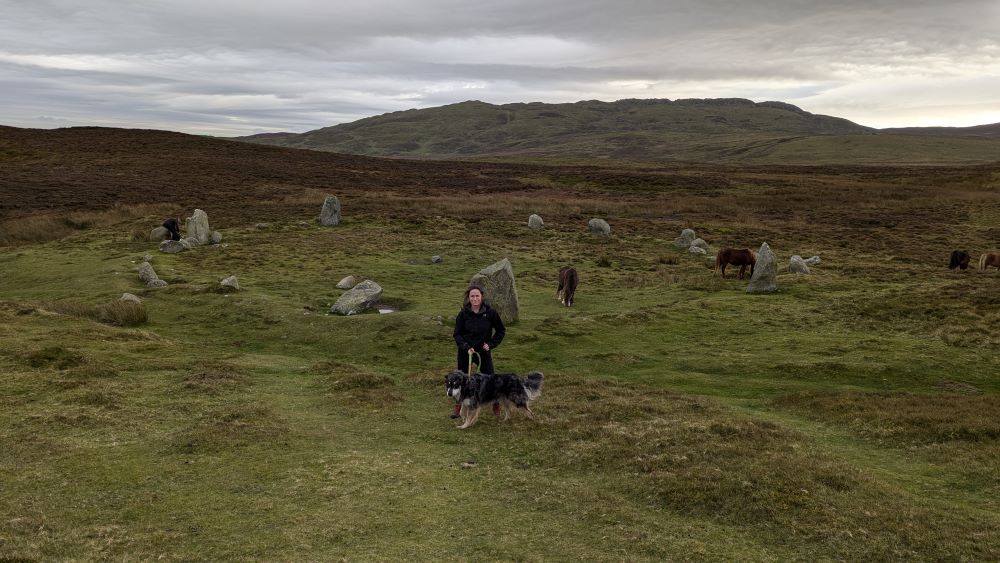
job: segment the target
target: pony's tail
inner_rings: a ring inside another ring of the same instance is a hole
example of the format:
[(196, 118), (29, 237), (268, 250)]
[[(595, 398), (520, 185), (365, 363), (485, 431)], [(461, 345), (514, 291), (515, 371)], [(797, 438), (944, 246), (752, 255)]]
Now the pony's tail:
[(717, 273), (721, 270), (722, 262), (722, 256), (721, 251), (717, 254), (715, 262), (715, 272)]
[(981, 270), (985, 270), (986, 266), (987, 257), (988, 255), (984, 253), (985, 254), (982, 254), (979, 260), (979, 269)]

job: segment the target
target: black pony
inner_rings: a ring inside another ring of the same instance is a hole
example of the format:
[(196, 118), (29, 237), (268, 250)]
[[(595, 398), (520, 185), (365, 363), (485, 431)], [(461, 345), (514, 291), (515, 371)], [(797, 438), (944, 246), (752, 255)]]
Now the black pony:
[(963, 270), (967, 269), (971, 258), (968, 252), (964, 250), (953, 250), (950, 256), (949, 269), (953, 269), (957, 267)]
[(167, 229), (170, 235), (172, 241), (179, 241), (181, 237), (179, 229), (180, 229), (180, 224), (177, 218), (170, 217), (163, 222), (162, 226)]

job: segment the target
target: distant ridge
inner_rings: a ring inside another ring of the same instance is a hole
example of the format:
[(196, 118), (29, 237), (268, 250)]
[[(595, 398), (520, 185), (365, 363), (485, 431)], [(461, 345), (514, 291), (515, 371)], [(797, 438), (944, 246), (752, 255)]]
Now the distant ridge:
[[(922, 140), (910, 138), (872, 139), (885, 133), (841, 118), (809, 113), (794, 105), (778, 101), (756, 102), (740, 98), (710, 99), (627, 99), (611, 102), (591, 100), (565, 104), (519, 103), (498, 105), (473, 100), (432, 108), (394, 112), (302, 133), (269, 133), (234, 139), (254, 143), (360, 155), (430, 159), (540, 159), (562, 161), (606, 159), (643, 162), (684, 161), (696, 162), (885, 163), (973, 162), (997, 160), (992, 148), (940, 140)], [(950, 144), (947, 151), (941, 151), (940, 143)]]

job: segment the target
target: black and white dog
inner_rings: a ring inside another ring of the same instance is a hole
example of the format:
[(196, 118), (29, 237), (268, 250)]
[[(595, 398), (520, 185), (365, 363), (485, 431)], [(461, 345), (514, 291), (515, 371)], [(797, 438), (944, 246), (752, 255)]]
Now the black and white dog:
[(468, 428), (476, 422), (482, 407), (498, 401), (505, 410), (504, 420), (508, 419), (514, 407), (524, 409), (529, 416), (534, 416), (528, 405), (540, 395), (543, 382), (543, 373), (536, 371), (530, 372), (525, 379), (512, 373), (490, 374), (478, 374), (469, 375), (459, 370), (454, 370), (445, 377), (446, 394), (462, 405), (460, 413), (462, 423), (459, 428)]

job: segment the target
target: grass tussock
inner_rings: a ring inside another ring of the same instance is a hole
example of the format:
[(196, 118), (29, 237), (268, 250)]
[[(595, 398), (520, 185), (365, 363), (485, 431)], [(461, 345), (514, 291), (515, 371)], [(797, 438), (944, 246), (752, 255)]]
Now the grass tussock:
[(402, 401), (402, 397), (396, 386), (395, 381), (387, 376), (366, 370), (349, 363), (333, 360), (322, 362), (314, 366), (312, 372), (319, 374), (315, 385), (321, 389), (325, 397), (346, 406), (369, 409), (379, 409), (398, 406)]
[(709, 401), (619, 383), (554, 380), (548, 383), (547, 393), (537, 404), (536, 412), (544, 414), (529, 434), (545, 433), (547, 448), (536, 453), (542, 465), (556, 465), (568, 470), (593, 472), (610, 476), (608, 486), (636, 496), (636, 501), (648, 502), (676, 514), (694, 516), (754, 531), (766, 541), (792, 537), (798, 546), (812, 545), (829, 557), (868, 560), (919, 556), (931, 559), (947, 557), (956, 550), (985, 557), (1000, 556), (1000, 550), (981, 539), (991, 533), (988, 524), (971, 523), (956, 516), (943, 516), (896, 497), (897, 491), (886, 489), (856, 467), (825, 455), (803, 436), (775, 424), (737, 414)]
[[(161, 215), (170, 207), (163, 204), (124, 205), (118, 204), (108, 209), (89, 211), (73, 211), (57, 214), (40, 214), (11, 219), (0, 224), (0, 246), (39, 243), (62, 239), (75, 233), (95, 228), (110, 226), (144, 217)], [(143, 232), (140, 228), (135, 227), (129, 231), (134, 240), (145, 240), (148, 236), (148, 230)]]
[(49, 346), (27, 354), (25, 358), (25, 363), (34, 368), (50, 368), (60, 370), (64, 370), (78, 366), (85, 362), (84, 356), (78, 352), (57, 345), (55, 346)]
[(266, 406), (235, 405), (206, 414), (188, 428), (175, 435), (172, 441), (175, 450), (180, 453), (190, 454), (197, 453), (218, 453), (251, 447), (266, 449), (286, 444), (290, 433), (288, 425)]
[(181, 385), (187, 390), (198, 394), (211, 395), (216, 395), (241, 388), (248, 384), (249, 377), (232, 366), (220, 362), (199, 366), (193, 369), (182, 378)]
[(94, 306), (70, 300), (61, 300), (46, 303), (42, 306), (46, 310), (56, 313), (91, 320), (105, 324), (122, 327), (135, 327), (148, 322), (148, 313), (144, 304), (132, 301), (118, 300)]
[(948, 394), (926, 395), (907, 393), (874, 393), (852, 392), (830, 393), (814, 392), (777, 397), (773, 402), (776, 406), (849, 428), (854, 433), (892, 446), (905, 446), (956, 441), (977, 442), (996, 442), (1000, 437), (1000, 397), (993, 395)]

